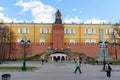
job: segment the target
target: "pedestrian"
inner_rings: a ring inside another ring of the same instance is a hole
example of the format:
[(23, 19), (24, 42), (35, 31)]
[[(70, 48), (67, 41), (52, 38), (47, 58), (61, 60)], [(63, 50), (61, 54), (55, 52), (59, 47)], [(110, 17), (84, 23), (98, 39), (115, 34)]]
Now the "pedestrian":
[(80, 68), (81, 66), (80, 59), (78, 57), (76, 63), (76, 68), (74, 72), (76, 75), (77, 70), (79, 70), (80, 75), (82, 73)]
[(106, 66), (105, 64), (105, 69), (107, 77), (108, 80), (112, 80), (110, 79), (111, 77), (111, 73), (112, 69), (110, 64), (108, 60)]
[(41, 63), (42, 61), (42, 65), (44, 65), (44, 59), (42, 57)]
[(98, 60), (96, 60), (96, 64), (98, 65)]

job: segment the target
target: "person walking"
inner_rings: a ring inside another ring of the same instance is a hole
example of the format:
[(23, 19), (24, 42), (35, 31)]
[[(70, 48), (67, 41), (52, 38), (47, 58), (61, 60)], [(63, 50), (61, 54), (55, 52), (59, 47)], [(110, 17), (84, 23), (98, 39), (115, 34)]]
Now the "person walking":
[(74, 72), (76, 75), (77, 70), (79, 70), (80, 75), (82, 73), (80, 68), (81, 66), (80, 59), (78, 57), (76, 63), (76, 68)]
[(105, 66), (105, 69), (107, 77), (108, 80), (111, 80), (111, 73), (112, 69), (110, 63), (109, 62), (109, 60)]
[(42, 61), (42, 65), (44, 65), (44, 59), (42, 57), (41, 63)]

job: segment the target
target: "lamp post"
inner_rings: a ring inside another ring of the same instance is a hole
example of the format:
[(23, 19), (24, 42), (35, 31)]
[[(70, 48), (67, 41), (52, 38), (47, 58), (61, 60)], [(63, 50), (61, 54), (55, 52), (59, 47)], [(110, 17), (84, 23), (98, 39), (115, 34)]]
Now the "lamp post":
[(100, 49), (101, 47), (103, 52), (104, 58), (103, 65), (103, 70), (105, 70), (106, 59), (105, 56), (106, 57), (105, 53), (106, 55), (105, 49), (105, 47), (106, 49), (109, 44), (109, 42), (107, 41), (104, 42), (100, 41), (99, 43), (100, 45)]
[(30, 40), (21, 40), (21, 44), (24, 50), (24, 57), (22, 69), (24, 72), (26, 69), (26, 48), (29, 48), (30, 46)]

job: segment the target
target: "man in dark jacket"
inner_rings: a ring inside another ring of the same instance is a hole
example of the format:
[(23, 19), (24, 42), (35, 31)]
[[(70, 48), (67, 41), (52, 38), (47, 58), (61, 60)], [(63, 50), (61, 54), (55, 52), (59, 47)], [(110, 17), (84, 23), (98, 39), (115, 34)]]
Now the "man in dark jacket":
[(112, 69), (110, 63), (109, 62), (109, 60), (105, 66), (105, 69), (107, 77), (108, 80), (110, 80), (111, 74)]

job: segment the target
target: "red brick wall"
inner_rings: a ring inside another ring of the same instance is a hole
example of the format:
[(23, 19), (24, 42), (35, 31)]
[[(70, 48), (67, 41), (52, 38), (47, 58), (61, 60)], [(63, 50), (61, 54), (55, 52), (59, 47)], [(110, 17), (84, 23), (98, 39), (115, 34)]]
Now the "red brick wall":
[[(89, 56), (93, 57), (97, 57), (97, 55), (99, 48), (99, 44), (86, 44), (80, 43), (82, 44), (77, 43), (73, 44), (65, 44), (65, 48), (71, 47), (69, 48), (74, 52), (83, 53)], [(48, 43), (44, 44), (37, 43), (35, 44), (31, 44), (30, 48), (27, 49), (27, 56), (32, 56), (33, 55), (40, 54), (46, 51), (48, 47), (52, 47), (52, 44)], [(11, 58), (19, 57), (23, 57), (23, 49), (20, 44), (17, 44), (17, 52), (16, 50), (15, 54), (11, 54)], [(108, 48), (109, 54), (111, 57), (115, 58), (115, 47), (112, 45), (111, 44)], [(120, 46), (116, 46), (116, 50), (118, 58), (120, 58)]]
[(80, 43), (82, 44), (76, 43), (74, 44), (65, 44), (67, 45), (64, 47), (67, 47), (65, 48), (70, 47), (70, 49), (74, 52), (83, 53), (89, 56), (93, 57), (97, 57), (97, 53), (99, 49), (99, 48), (98, 44), (88, 44)]
[[(41, 43), (43, 44), (37, 43), (33, 44), (32, 45), (31, 43), (30, 48), (26, 48), (26, 50), (27, 56), (31, 56), (35, 55), (40, 54), (46, 51), (48, 47), (52, 47), (50, 43), (45, 43), (47, 44)], [(24, 54), (23, 49), (20, 44), (17, 44), (17, 50), (14, 55), (13, 53), (11, 56), (11, 58), (19, 57), (23, 57), (23, 52)]]

